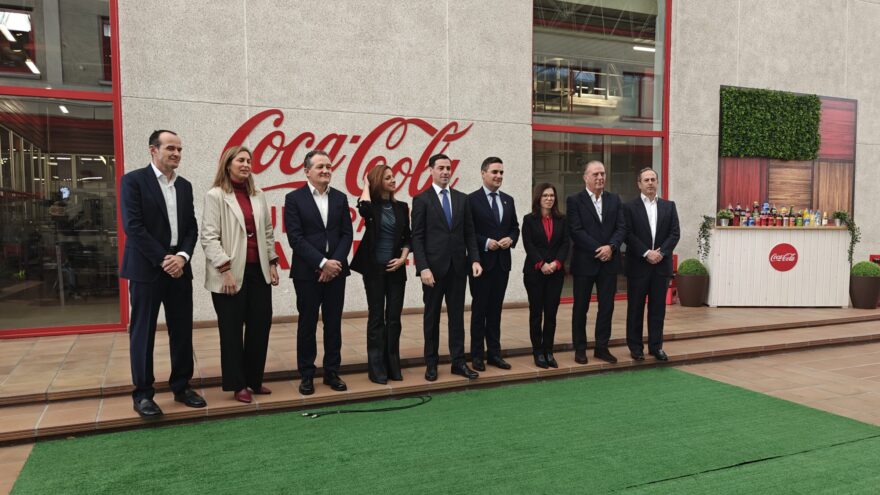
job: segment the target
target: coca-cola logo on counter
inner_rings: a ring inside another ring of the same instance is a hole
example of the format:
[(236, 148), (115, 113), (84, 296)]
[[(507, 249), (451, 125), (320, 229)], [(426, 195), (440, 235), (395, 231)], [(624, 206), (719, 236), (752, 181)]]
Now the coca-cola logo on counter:
[(772, 248), (769, 255), (769, 261), (771, 266), (778, 271), (783, 272), (791, 270), (797, 264), (798, 258), (798, 253), (795, 247), (787, 243), (780, 243)]

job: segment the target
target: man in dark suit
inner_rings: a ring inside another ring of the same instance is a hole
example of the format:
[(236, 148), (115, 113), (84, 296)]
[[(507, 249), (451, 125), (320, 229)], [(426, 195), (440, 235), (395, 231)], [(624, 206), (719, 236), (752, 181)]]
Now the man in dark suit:
[(488, 156), (481, 165), (482, 187), (468, 196), (474, 225), (483, 273), (480, 277), (470, 277), (470, 291), (472, 296), (471, 321), (471, 353), (473, 368), (478, 371), (485, 371), (484, 358), (490, 364), (502, 369), (511, 369), (510, 365), (501, 356), (500, 333), (502, 307), (511, 268), (511, 258), (510, 249), (516, 246), (520, 232), (513, 198), (500, 190), (504, 172), (502, 159)]
[(672, 263), (672, 253), (680, 238), (679, 222), (675, 203), (657, 197), (657, 173), (649, 167), (639, 171), (638, 186), (641, 192), (639, 196), (625, 205), (625, 216), (627, 227), (626, 250), (627, 264), (626, 272), (628, 282), (627, 343), (632, 357), (639, 361), (643, 360), (643, 322), (646, 296), (648, 307), (648, 317), (649, 353), (661, 361), (667, 361), (668, 357), (662, 349), (667, 287), (673, 274)]
[(180, 138), (173, 131), (157, 130), (149, 136), (150, 165), (125, 174), (121, 180), (120, 199), (124, 230), (126, 237), (120, 276), (129, 280), (131, 307), (130, 334), (130, 356), (132, 373), (134, 410), (144, 419), (158, 417), (163, 413), (154, 400), (153, 350), (159, 308), (164, 305), (171, 357), (170, 387), (175, 400), (193, 408), (206, 407), (206, 401), (189, 386), (193, 373), (192, 319), (193, 314), (191, 257), (198, 237), (198, 228), (194, 212), (192, 186), (187, 180), (177, 175), (182, 149)]
[(452, 373), (471, 379), (478, 378), (478, 374), (466, 365), (464, 347), (464, 300), (468, 273), (477, 278), (482, 272), (468, 196), (449, 187), (452, 170), (450, 158), (443, 154), (437, 154), (429, 158), (432, 181), (432, 187), (413, 198), (412, 219), (412, 245), (416, 267), (423, 285), (423, 300), (425, 305), (423, 327), (425, 341), (424, 354), (426, 362), (425, 380), (435, 381), (437, 377), (440, 314), (444, 297), (447, 309), (450, 354), (452, 362)]
[(608, 349), (617, 283), (617, 278), (621, 265), (619, 250), (625, 239), (626, 231), (621, 202), (618, 195), (605, 191), (605, 166), (599, 161), (591, 161), (586, 164), (583, 176), (586, 189), (567, 198), (567, 214), (573, 247), (572, 252), (571, 271), (574, 281), (574, 302), (572, 312), (572, 331), (576, 363), (587, 364), (586, 348), (587, 344), (586, 330), (587, 316), (593, 287), (595, 283), (599, 308), (595, 328), (596, 343), (594, 357), (616, 364), (617, 360)]
[(327, 153), (321, 150), (313, 150), (306, 154), (303, 162), (308, 185), (287, 194), (285, 198), (284, 223), (292, 253), (291, 274), (297, 298), (298, 321), (297, 330), (297, 364), (301, 379), (299, 390), (303, 395), (314, 394), (315, 361), (317, 354), (316, 336), (319, 308), (322, 316), (324, 353), (323, 360), (323, 383), (338, 391), (344, 391), (348, 388), (338, 374), (341, 362), (341, 320), (344, 301), (346, 277), (350, 274), (347, 259), (353, 240), (353, 233), (347, 198), (345, 194), (329, 186), (332, 170), (332, 163)]

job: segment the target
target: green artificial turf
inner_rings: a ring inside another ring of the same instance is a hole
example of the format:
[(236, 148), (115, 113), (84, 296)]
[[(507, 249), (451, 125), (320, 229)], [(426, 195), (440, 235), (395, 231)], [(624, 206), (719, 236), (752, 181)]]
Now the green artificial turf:
[[(101, 493), (367, 493), (372, 494), (473, 493), (485, 494), (596, 493), (876, 493), (880, 482), (880, 428), (671, 369), (652, 369), (436, 395), (430, 403), (402, 411), (303, 418), (300, 413), (275, 414), (37, 443), (14, 488), (14, 494)], [(343, 406), (360, 409), (398, 405), (396, 400)]]

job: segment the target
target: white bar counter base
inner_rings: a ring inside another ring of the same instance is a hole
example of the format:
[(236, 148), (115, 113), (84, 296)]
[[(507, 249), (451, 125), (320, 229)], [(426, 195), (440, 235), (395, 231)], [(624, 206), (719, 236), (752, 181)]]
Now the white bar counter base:
[[(849, 234), (845, 227), (715, 227), (712, 233), (710, 255), (707, 261), (710, 278), (708, 306), (813, 307), (849, 307), (849, 265), (847, 257)], [(771, 265), (770, 257), (772, 249), (782, 243), (793, 245), (797, 253), (795, 266), (786, 271), (779, 271)]]

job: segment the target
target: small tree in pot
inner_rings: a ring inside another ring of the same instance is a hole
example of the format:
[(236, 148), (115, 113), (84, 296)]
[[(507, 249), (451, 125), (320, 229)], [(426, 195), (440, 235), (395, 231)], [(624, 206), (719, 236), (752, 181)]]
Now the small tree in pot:
[(733, 219), (733, 213), (728, 209), (723, 209), (718, 211), (716, 216), (719, 221), (721, 227), (725, 227), (729, 225), (731, 219)]
[(683, 261), (678, 267), (676, 278), (676, 283), (680, 305), (687, 307), (700, 307), (705, 303), (709, 285), (709, 276), (708, 271), (704, 265), (697, 259), (691, 258)]
[(854, 265), (851, 270), (850, 295), (853, 307), (861, 309), (876, 309), (878, 301), (880, 297), (880, 266), (870, 261), (863, 261)]

